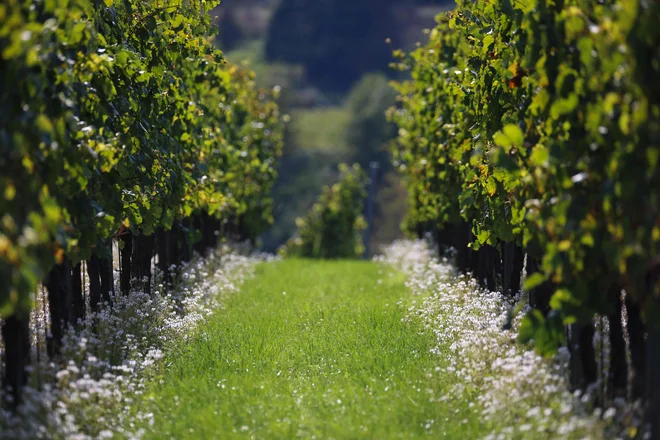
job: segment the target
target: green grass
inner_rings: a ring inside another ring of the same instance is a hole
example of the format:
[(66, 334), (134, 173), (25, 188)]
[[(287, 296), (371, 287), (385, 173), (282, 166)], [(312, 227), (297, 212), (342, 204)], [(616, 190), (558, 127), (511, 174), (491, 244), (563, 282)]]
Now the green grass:
[(153, 412), (156, 420), (146, 438), (219, 438), (307, 438), (330, 439), (372, 438), (379, 439), (412, 438), (474, 438), (483, 435), (484, 427), (466, 402), (438, 402), (452, 382), (442, 371), (442, 359), (429, 352), (434, 345), (434, 335), (422, 331), (418, 324), (401, 321), (411, 300), (403, 275), (377, 263), (356, 261), (316, 262), (302, 259), (260, 264), (255, 276), (217, 312), (179, 352), (170, 356), (163, 374), (149, 385), (144, 400), (137, 404), (143, 412)]
[(347, 154), (347, 147), (344, 137), (344, 133), (349, 122), (351, 115), (349, 111), (343, 107), (322, 107), (320, 108), (314, 108), (296, 109), (291, 112), (291, 117), (292, 131), (295, 137), (295, 144), (304, 149), (311, 149), (323, 151), (328, 151), (336, 153)]

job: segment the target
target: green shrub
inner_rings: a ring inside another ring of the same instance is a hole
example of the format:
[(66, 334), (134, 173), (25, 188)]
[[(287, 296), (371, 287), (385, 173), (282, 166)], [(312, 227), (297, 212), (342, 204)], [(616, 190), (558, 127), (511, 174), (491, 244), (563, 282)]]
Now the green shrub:
[(280, 255), (319, 258), (341, 258), (360, 257), (364, 250), (360, 233), (366, 228), (366, 222), (361, 215), (366, 195), (365, 187), (366, 181), (366, 175), (357, 163), (351, 166), (342, 163), (339, 167), (340, 173), (340, 179), (334, 185), (325, 187), (317, 203), (315, 203), (306, 217), (297, 219), (298, 232), (279, 251)]

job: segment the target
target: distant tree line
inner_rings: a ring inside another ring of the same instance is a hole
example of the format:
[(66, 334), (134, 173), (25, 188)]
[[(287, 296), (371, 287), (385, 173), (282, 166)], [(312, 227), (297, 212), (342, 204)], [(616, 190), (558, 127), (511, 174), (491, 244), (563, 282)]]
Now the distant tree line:
[(389, 38), (395, 46), (401, 40), (395, 14), (395, 7), (405, 5), (436, 5), (451, 4), (455, 2), (444, 0), (357, 0), (353, 1), (337, 0), (282, 0), (271, 21), (266, 44), (265, 53), (267, 60), (300, 64), (304, 66), (309, 80), (322, 89), (331, 92), (345, 93), (364, 73), (376, 71), (387, 72), (392, 58), (392, 47), (385, 42)]

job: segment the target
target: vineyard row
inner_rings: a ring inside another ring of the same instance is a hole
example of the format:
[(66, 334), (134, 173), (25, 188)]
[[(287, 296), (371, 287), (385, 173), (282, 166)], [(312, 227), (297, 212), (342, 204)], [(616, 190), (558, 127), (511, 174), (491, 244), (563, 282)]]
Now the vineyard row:
[[(521, 273), (525, 260), (531, 311), (522, 324), (522, 340), (533, 340), (541, 353), (552, 354), (563, 343), (570, 348), (572, 386), (583, 389), (597, 382), (597, 363), (593, 347), (593, 319), (609, 316), (611, 349), (610, 374), (599, 387), (607, 392), (600, 403), (627, 396), (631, 385), (633, 398), (646, 399), (647, 419), (653, 426), (654, 435), (660, 435), (660, 202), (660, 26), (660, 3), (640, 0), (507, 0), (475, 1), (459, 0), (456, 10), (441, 17), (427, 44), (408, 54), (398, 53), (397, 68), (410, 74), (412, 79), (397, 84), (400, 104), (388, 113), (400, 130), (394, 149), (395, 162), (406, 178), (412, 207), (405, 226), (413, 233), (433, 233), (439, 244), (456, 249), (459, 269), (471, 272), (492, 291), (498, 288), (514, 296), (521, 287)], [(621, 308), (627, 308), (627, 325), (622, 327)], [(633, 369), (632, 384), (628, 384), (628, 369)]]
[[(0, 4), (0, 146), (0, 314), (5, 357), (2, 383), (18, 404), (21, 390), (28, 380), (25, 368), (30, 361), (29, 315), (39, 283), (47, 287), (50, 315), (49, 356), (56, 358), (61, 339), (68, 326), (76, 327), (86, 313), (113, 299), (113, 243), (118, 243), (120, 266), (119, 294), (126, 294), (133, 288), (150, 291), (153, 256), (168, 282), (177, 278), (172, 269), (198, 251), (214, 247), (220, 235), (253, 240), (272, 219), (270, 193), (276, 174), (275, 166), (282, 147), (282, 131), (274, 94), (255, 87), (253, 74), (227, 64), (212, 42), (210, 10), (219, 2), (170, 0), (148, 1), (114, 0), (8, 0)], [(84, 298), (83, 277), (88, 277), (89, 298)]]

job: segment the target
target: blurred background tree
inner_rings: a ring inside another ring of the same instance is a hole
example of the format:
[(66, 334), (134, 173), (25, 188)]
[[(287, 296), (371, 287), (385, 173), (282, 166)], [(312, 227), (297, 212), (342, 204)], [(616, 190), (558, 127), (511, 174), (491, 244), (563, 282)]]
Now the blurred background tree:
[(387, 122), (385, 115), (386, 110), (395, 104), (396, 93), (390, 85), (387, 78), (382, 73), (370, 73), (363, 76), (361, 80), (354, 86), (347, 97), (345, 106), (349, 116), (345, 132), (344, 140), (352, 156), (352, 161), (360, 164), (363, 168), (368, 169), (370, 161), (380, 162), (382, 171), (389, 171), (390, 167), (389, 154), (387, 144), (397, 133), (395, 125)]
[(390, 4), (392, 0), (365, 0), (355, 1), (333, 0), (282, 0), (270, 21), (265, 50), (265, 56), (267, 61), (281, 61), (302, 65), (305, 69), (309, 81), (324, 91), (344, 93), (366, 72), (375, 71), (387, 71), (391, 56), (391, 49), (384, 43), (388, 37), (398, 41), (396, 22)]
[(454, 7), (454, 0), (224, 0), (215, 12), (219, 29), (217, 42), (225, 51), (228, 59), (236, 63), (245, 62), (256, 72), (258, 84), (267, 88), (281, 88), (280, 106), (290, 119), (285, 136), (285, 152), (280, 164), (280, 175), (274, 190), (274, 211), (276, 223), (261, 239), (264, 250), (274, 251), (296, 232), (295, 218), (306, 214), (324, 187), (337, 179), (337, 165), (343, 162), (357, 162), (367, 171), (371, 162), (379, 162), (374, 216), (369, 246), (371, 254), (380, 246), (402, 236), (399, 227), (407, 208), (407, 196), (399, 181), (399, 176), (391, 167), (387, 145), (396, 134), (395, 128), (385, 120), (384, 111), (395, 103), (395, 94), (387, 83), (395, 74), (389, 67), (394, 49), (410, 49), (427, 38), (422, 31), (434, 27), (436, 14)]

